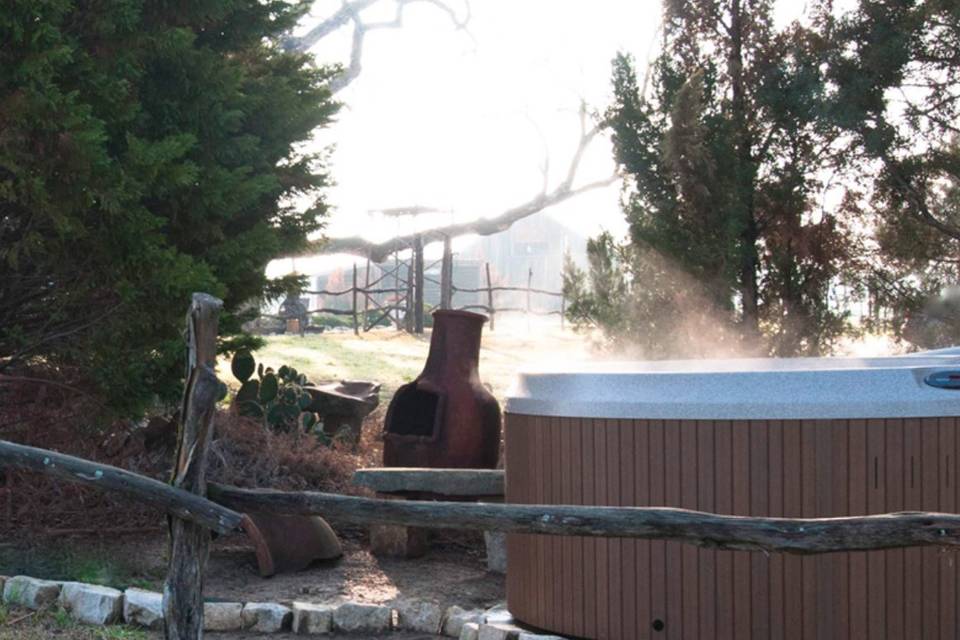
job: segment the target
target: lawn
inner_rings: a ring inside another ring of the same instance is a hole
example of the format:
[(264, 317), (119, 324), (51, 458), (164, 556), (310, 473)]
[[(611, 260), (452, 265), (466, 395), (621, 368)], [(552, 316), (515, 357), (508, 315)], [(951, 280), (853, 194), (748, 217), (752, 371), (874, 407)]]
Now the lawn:
[[(381, 399), (386, 402), (400, 385), (413, 379), (421, 371), (429, 349), (429, 328), (424, 336), (414, 336), (389, 328), (379, 328), (355, 337), (351, 331), (330, 331), (322, 334), (269, 336), (265, 347), (254, 354), (258, 362), (276, 368), (283, 364), (295, 367), (314, 381), (346, 379), (374, 380), (383, 384)], [(518, 370), (528, 366), (588, 359), (590, 355), (588, 338), (569, 329), (561, 330), (557, 318), (532, 320), (530, 326), (522, 317), (497, 319), (496, 331), (485, 329), (480, 357), (480, 376), (502, 402)], [(229, 380), (229, 368), (221, 367), (221, 377), (226, 372)]]

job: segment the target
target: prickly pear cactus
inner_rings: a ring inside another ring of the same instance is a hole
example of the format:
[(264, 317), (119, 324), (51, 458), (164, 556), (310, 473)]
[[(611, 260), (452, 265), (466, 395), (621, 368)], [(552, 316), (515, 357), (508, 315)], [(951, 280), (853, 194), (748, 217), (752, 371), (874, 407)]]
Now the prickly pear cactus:
[[(277, 371), (256, 363), (249, 351), (241, 351), (236, 353), (231, 363), (231, 371), (241, 385), (234, 399), (238, 412), (242, 415), (262, 420), (265, 427), (277, 431), (290, 431), (311, 433), (318, 432), (319, 417), (308, 409), (312, 402), (312, 397), (304, 387), (309, 383), (307, 377), (291, 367), (283, 365)], [(255, 371), (258, 378), (252, 378)]]

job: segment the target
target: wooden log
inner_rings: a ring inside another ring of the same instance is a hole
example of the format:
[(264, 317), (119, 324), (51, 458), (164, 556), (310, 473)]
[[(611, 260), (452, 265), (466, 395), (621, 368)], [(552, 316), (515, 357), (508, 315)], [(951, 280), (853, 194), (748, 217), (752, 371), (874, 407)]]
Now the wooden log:
[(353, 332), (355, 336), (359, 336), (358, 315), (358, 285), (357, 266), (355, 262), (353, 265), (352, 286), (352, 316)]
[(450, 236), (444, 238), (440, 285), (441, 292), (440, 309), (452, 309), (453, 283), (453, 265), (452, 244)]
[(369, 320), (368, 316), (369, 312), (370, 294), (370, 289), (371, 285), (370, 280), (370, 270), (371, 262), (368, 257), (366, 261), (365, 280), (363, 292), (364, 296), (363, 324), (362, 325), (363, 331), (366, 332), (370, 330), (372, 326), (368, 324)]
[(493, 300), (493, 289), (489, 262), (485, 262), (485, 269), (487, 285), (487, 305), (489, 309), (490, 330), (493, 331), (495, 328), (495, 310)]
[(410, 260), (408, 264), (407, 283), (407, 291), (405, 303), (405, 331), (412, 334), (414, 331), (414, 273), (415, 253), (412, 251)]
[(27, 446), (0, 440), (0, 467), (20, 469), (52, 476), (69, 481), (123, 494), (133, 499), (156, 507), (175, 517), (183, 519), (220, 533), (228, 533), (238, 530), (241, 526), (242, 515), (202, 497), (145, 476), (112, 466), (67, 455), (44, 449)]
[[(195, 293), (187, 317), (188, 364), (185, 390), (182, 403), (176, 462), (172, 483), (174, 487), (202, 496), (206, 494), (205, 475), (208, 449), (213, 433), (213, 421), (220, 384), (215, 375), (218, 322), (222, 301), (206, 294)], [(170, 558), (163, 592), (164, 632), (166, 640), (200, 640), (203, 636), (203, 582), (210, 541), (210, 531), (184, 519), (172, 518), (170, 525)]]
[(383, 500), (310, 492), (286, 492), (270, 490), (253, 490), (210, 484), (210, 495), (213, 500), (226, 502), (238, 509), (291, 514), (312, 514), (339, 521), (361, 524), (388, 524), (432, 528), (450, 528), (554, 535), (674, 540), (706, 548), (803, 554), (886, 549), (914, 546), (960, 546), (960, 514), (909, 512), (864, 516), (798, 519), (734, 516), (663, 507), (611, 507), (532, 505)]
[(449, 496), (504, 496), (504, 471), (489, 469), (451, 469), (391, 467), (389, 468), (368, 468), (355, 471), (353, 478), (354, 484), (372, 489), (380, 493), (425, 492)]
[(414, 242), (415, 281), (414, 286), (414, 333), (419, 334), (424, 334), (424, 263), (423, 244), (421, 236), (417, 235)]

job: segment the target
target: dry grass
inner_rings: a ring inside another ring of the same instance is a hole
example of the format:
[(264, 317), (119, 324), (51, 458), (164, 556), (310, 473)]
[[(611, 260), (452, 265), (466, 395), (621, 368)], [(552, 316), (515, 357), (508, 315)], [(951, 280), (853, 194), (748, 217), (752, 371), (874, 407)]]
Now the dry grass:
[[(267, 336), (267, 346), (256, 353), (255, 357), (267, 366), (291, 365), (315, 380), (359, 379), (376, 381), (384, 384), (380, 399), (386, 404), (398, 386), (413, 379), (422, 369), (429, 347), (429, 332), (423, 336), (413, 336), (383, 327), (355, 337), (351, 332), (331, 332), (302, 336)], [(521, 317), (497, 318), (496, 331), (485, 329), (480, 357), (480, 374), (484, 382), (491, 386), (496, 396), (502, 401), (518, 370), (532, 365), (590, 359), (589, 339), (570, 330), (560, 331), (558, 318), (532, 319), (530, 325)], [(228, 367), (221, 366), (221, 377), (231, 378)]]
[(161, 636), (157, 633), (151, 633), (122, 625), (115, 625), (103, 627), (84, 626), (71, 619), (63, 609), (56, 607), (33, 611), (0, 605), (0, 640), (47, 640), (52, 637), (63, 640), (152, 640)]

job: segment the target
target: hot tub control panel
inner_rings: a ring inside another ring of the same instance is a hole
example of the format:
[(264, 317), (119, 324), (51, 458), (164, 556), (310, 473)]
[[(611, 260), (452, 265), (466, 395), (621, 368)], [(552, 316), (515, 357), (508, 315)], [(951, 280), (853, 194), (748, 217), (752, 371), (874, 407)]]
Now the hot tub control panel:
[(943, 370), (932, 373), (925, 377), (926, 384), (934, 387), (948, 389), (960, 389), (960, 369), (954, 369), (952, 370)]

